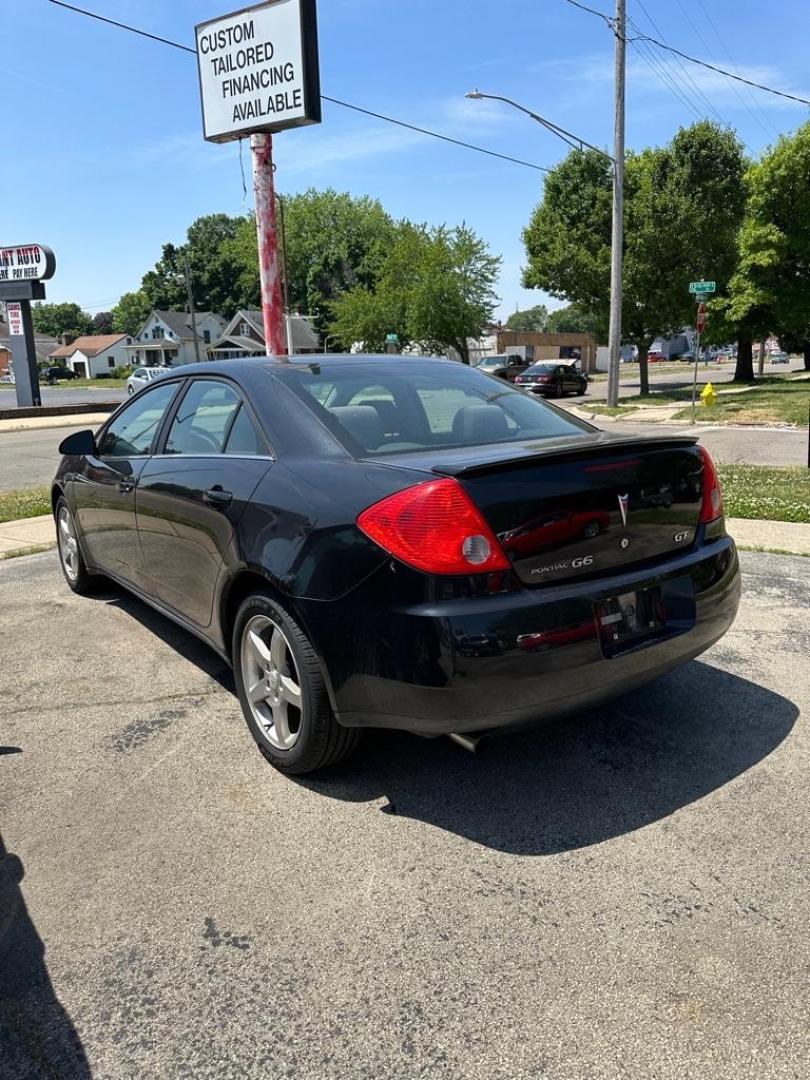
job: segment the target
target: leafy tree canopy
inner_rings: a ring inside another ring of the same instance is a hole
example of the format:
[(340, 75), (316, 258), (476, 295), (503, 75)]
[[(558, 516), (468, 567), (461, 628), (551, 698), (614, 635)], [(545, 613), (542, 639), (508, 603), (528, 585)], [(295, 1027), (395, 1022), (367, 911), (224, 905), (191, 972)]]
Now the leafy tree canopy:
[[(706, 121), (680, 130), (668, 146), (628, 155), (625, 176), (625, 234), (623, 312), (623, 340), (638, 345), (642, 369), (642, 393), (648, 392), (646, 354), (651, 340), (660, 333), (674, 333), (694, 320), (694, 302), (688, 292), (689, 280), (708, 275), (724, 290), (735, 269), (735, 238), (743, 217), (745, 196), (742, 182), (745, 166), (741, 145), (734, 134)], [(526, 287), (538, 287), (570, 302), (593, 317), (602, 336), (609, 320), (612, 164), (598, 151), (573, 152), (547, 177), (544, 196), (524, 234), (529, 260), (525, 276)]]
[(518, 310), (510, 315), (505, 324), (506, 328), (513, 331), (534, 332), (542, 332), (546, 330), (549, 316), (548, 311), (545, 305), (539, 304), (525, 310)]
[(403, 222), (397, 228), (395, 236), (387, 249), (373, 287), (362, 285), (345, 293), (331, 305), (334, 318), (332, 330), (347, 347), (360, 340), (368, 350), (384, 351), (386, 334), (396, 333), (402, 345), (416, 343), (433, 351), (456, 350), (465, 363), (469, 363), (467, 339), (478, 337), (491, 318), (498, 299), (493, 290), (501, 261), (490, 254), (484, 241), (466, 226), (434, 228)]
[(114, 331), (134, 336), (138, 334), (150, 313), (153, 307), (148, 296), (143, 290), (123, 294), (118, 303), (114, 308), (112, 314), (112, 322)]
[(32, 318), (34, 327), (37, 333), (57, 338), (64, 334), (70, 334), (76, 336), (90, 333), (93, 328), (92, 318), (77, 304), (73, 303), (42, 303), (32, 306)]
[(548, 317), (546, 328), (548, 333), (571, 333), (590, 334), (600, 339), (603, 335), (595, 315), (576, 304), (571, 304), (551, 312)]
[(112, 312), (98, 312), (92, 319), (92, 334), (110, 334), (114, 332)]

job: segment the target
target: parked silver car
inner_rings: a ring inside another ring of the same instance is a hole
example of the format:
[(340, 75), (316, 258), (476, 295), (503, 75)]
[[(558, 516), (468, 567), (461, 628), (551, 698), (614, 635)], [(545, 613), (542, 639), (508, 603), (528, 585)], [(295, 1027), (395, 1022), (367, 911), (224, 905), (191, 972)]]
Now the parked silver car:
[(139, 367), (134, 370), (127, 380), (127, 393), (131, 396), (137, 391), (150, 384), (153, 380), (170, 371), (171, 369), (166, 367), (153, 366), (155, 367)]

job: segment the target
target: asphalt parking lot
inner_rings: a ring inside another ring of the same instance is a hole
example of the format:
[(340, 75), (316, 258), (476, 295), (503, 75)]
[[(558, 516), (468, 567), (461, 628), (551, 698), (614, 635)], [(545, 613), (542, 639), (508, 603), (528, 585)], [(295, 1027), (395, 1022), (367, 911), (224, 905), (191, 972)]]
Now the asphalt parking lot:
[(744, 553), (744, 602), (734, 630), (699, 661), (596, 712), (494, 742), (475, 758), (446, 740), (431, 743), (399, 734), (374, 733), (356, 760), (333, 775), (293, 782), (270, 770), (248, 739), (224, 664), (199, 643), (120, 591), (80, 600), (64, 586), (53, 553), (0, 563), (0, 1076), (5, 1080), (173, 1077), (411, 1078), (416, 1077), (697, 1080), (806, 1078), (810, 1047), (808, 835), (810, 559)]

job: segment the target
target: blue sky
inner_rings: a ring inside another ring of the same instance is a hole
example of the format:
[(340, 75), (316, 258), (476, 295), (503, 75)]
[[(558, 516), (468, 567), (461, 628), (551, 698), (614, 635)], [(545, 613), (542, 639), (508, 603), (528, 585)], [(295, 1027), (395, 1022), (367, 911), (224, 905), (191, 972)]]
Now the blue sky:
[[(92, 312), (107, 309), (154, 264), (165, 241), (182, 241), (188, 224), (198, 215), (218, 211), (238, 214), (252, 205), (243, 196), (238, 145), (213, 146), (202, 140), (195, 57), (75, 15), (44, 0), (0, 0), (0, 41), (4, 58), (3, 165), (0, 169), (0, 243), (42, 242), (57, 251), (57, 275), (48, 287), (49, 300), (75, 300)], [(465, 101), (464, 92), (475, 87), (515, 98), (596, 144), (609, 145), (612, 121), (612, 36), (601, 21), (558, 0), (319, 0), (322, 92), (546, 166), (559, 162), (567, 148), (529, 119), (494, 103)], [(503, 314), (545, 298), (521, 288), (522, 229), (541, 194), (542, 174), (456, 148), (326, 104), (323, 125), (281, 134), (275, 140), (280, 192), (326, 187), (379, 197), (391, 214), (436, 224), (467, 221), (504, 260), (499, 290)], [(806, 60), (810, 29), (810, 7), (805, 0), (783, 0), (765, 7), (760, 0), (642, 0), (629, 0), (629, 12), (638, 27), (692, 53), (766, 83), (810, 97)], [(755, 154), (808, 118), (807, 108), (736, 86), (717, 74), (660, 57), (654, 62), (635, 44), (628, 53), (628, 145), (635, 148), (667, 141), (679, 127), (714, 108)], [(191, 45), (195, 23), (241, 6), (226, 0), (75, 0), (81, 6)], [(593, 0), (591, 5), (607, 11), (610, 0)]]

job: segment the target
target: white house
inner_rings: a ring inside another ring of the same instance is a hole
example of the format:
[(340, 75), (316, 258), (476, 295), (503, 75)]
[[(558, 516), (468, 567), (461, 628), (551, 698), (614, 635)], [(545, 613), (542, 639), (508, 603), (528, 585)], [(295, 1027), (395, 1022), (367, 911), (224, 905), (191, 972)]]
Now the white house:
[[(132, 366), (177, 366), (196, 362), (196, 354), (190, 314), (185, 312), (153, 310), (138, 334), (127, 348), (129, 357), (128, 363)], [(225, 326), (225, 319), (213, 312), (196, 312), (195, 318), (200, 358), (205, 361), (207, 347), (221, 335)]]
[[(224, 329), (219, 337), (211, 343), (207, 350), (208, 358), (212, 360), (265, 355), (265, 343), (262, 310), (243, 309), (237, 312)], [(296, 354), (321, 352), (321, 345), (319, 336), (312, 324), (313, 318), (296, 314), (289, 317), (289, 325), (292, 338), (291, 352)]]
[(72, 343), (60, 347), (49, 354), (49, 360), (59, 363), (64, 361), (67, 367), (83, 378), (95, 378), (101, 375), (110, 375), (115, 368), (127, 365), (129, 363), (127, 349), (133, 338), (123, 334), (85, 335), (76, 338)]

